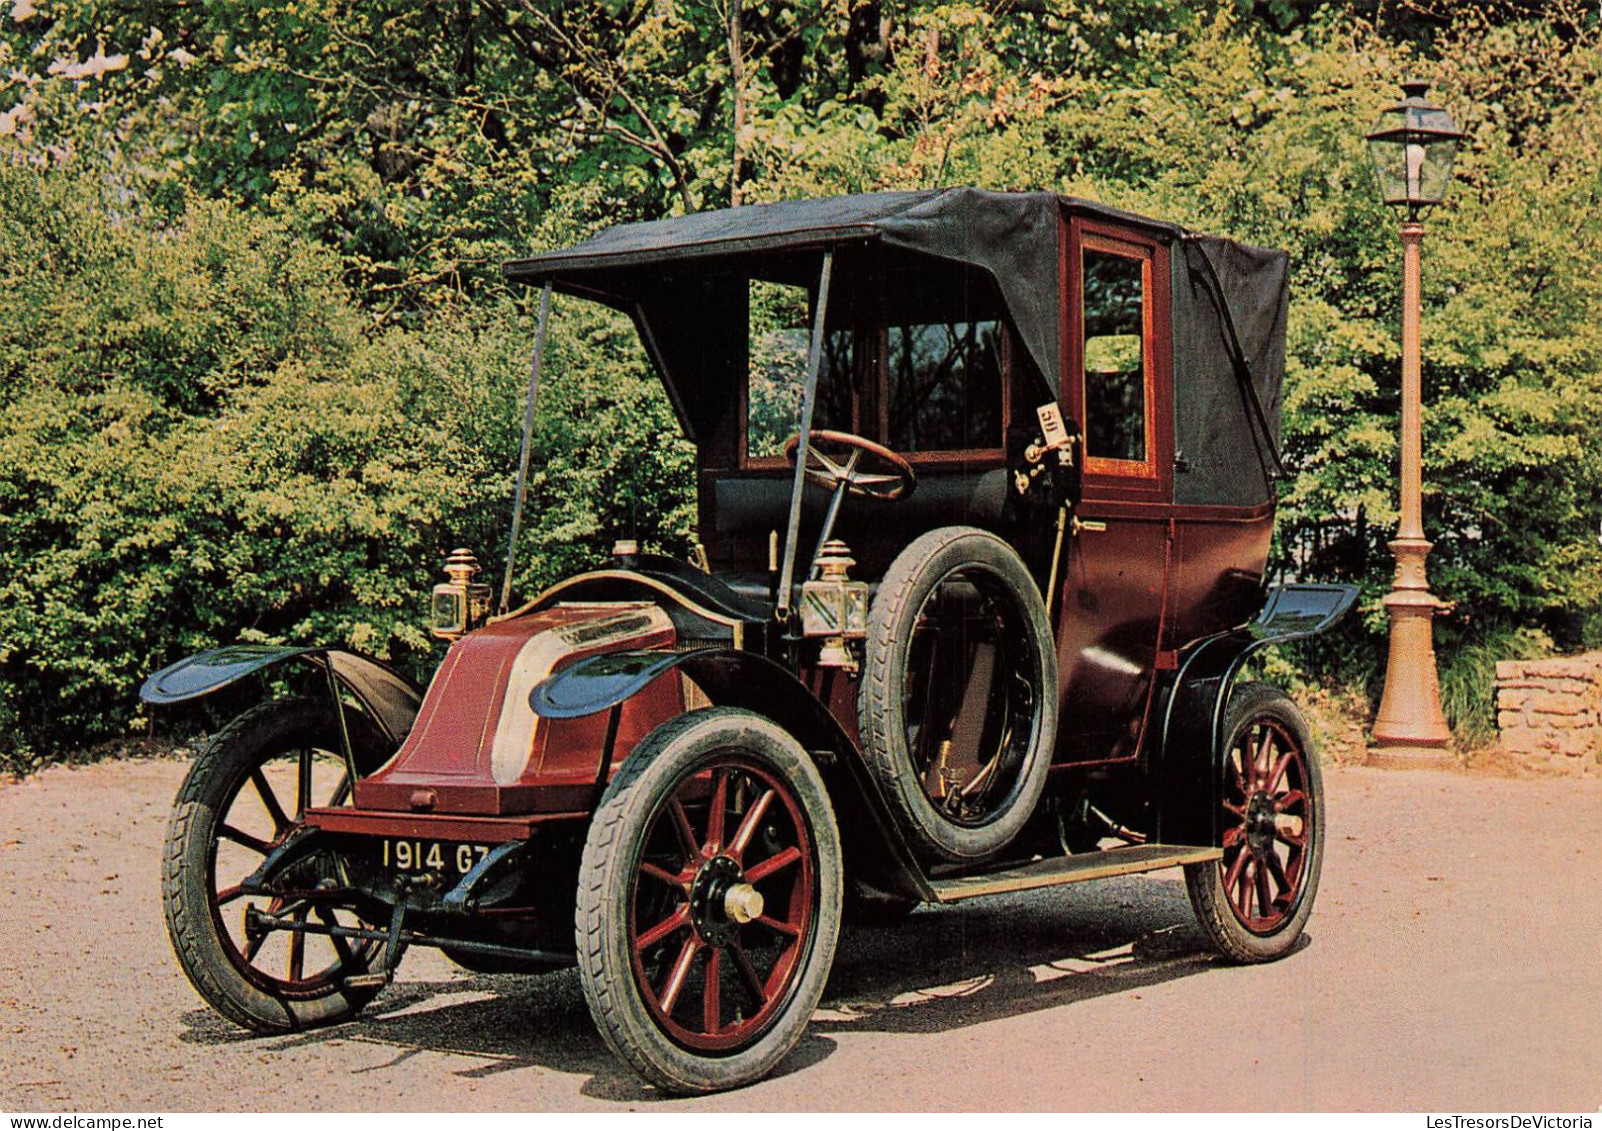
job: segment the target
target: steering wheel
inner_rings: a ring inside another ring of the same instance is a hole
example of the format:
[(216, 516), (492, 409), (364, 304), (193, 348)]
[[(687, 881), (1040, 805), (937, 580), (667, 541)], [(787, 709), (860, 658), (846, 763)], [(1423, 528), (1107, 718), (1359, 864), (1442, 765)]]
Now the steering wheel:
[[(813, 430), (810, 435), (805, 474), (811, 481), (831, 490), (843, 483), (849, 493), (888, 501), (901, 498), (911, 492), (916, 483), (915, 472), (907, 459), (875, 442), (854, 434), (824, 430)], [(800, 438), (796, 433), (785, 442), (784, 456), (793, 465)], [(835, 455), (824, 451), (821, 445), (836, 449)], [(869, 465), (861, 468), (865, 456)]]

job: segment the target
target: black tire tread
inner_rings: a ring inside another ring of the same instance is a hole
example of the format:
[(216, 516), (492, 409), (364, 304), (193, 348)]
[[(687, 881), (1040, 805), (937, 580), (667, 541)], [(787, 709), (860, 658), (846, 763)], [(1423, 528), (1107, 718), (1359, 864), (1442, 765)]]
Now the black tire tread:
[(1306, 721), (1292, 700), (1274, 685), (1263, 682), (1246, 682), (1234, 688), (1226, 715), (1225, 739), (1231, 742), (1243, 721), (1259, 716), (1269, 706), (1289, 722), (1302, 743), (1311, 787), (1317, 792), (1314, 801), (1320, 812), (1315, 824), (1307, 884), (1296, 912), (1283, 928), (1268, 936), (1255, 935), (1245, 929), (1236, 919), (1223, 890), (1217, 861), (1184, 866), (1187, 893), (1198, 921), (1211, 946), (1226, 960), (1240, 964), (1256, 964), (1276, 960), (1291, 952), (1300, 938), (1316, 896), (1321, 869), (1324, 833), (1322, 787), (1318, 761)]
[(210, 919), (210, 908), (192, 915), (184, 885), (189, 864), (187, 850), (195, 823), (208, 803), (207, 793), (217, 777), (231, 772), (230, 759), (239, 757), (240, 744), (268, 726), (288, 727), (331, 721), (331, 712), (326, 701), (309, 697), (263, 702), (233, 719), (213, 737), (196, 757), (178, 792), (162, 856), (161, 889), (169, 939), (178, 962), (196, 991), (218, 1013), (241, 1027), (262, 1034), (282, 1033), (343, 1020), (369, 1002), (377, 990), (336, 988), (320, 999), (281, 1003), (282, 1013), (249, 1010), (223, 979), (238, 976), (216, 945), (201, 935)]
[[(894, 561), (881, 581), (870, 613), (863, 681), (859, 694), (859, 717), (863, 753), (901, 827), (917, 838), (920, 847), (954, 863), (994, 854), (1001, 845), (968, 858), (954, 851), (948, 843), (937, 843), (922, 833), (922, 822), (903, 788), (902, 776), (906, 771), (903, 753), (904, 737), (894, 732), (892, 711), (866, 709), (870, 697), (884, 705), (900, 690), (891, 688), (891, 672), (900, 666), (891, 661), (896, 650), (904, 646), (895, 629), (911, 593), (911, 582), (929, 568), (931, 562), (956, 542), (975, 537), (988, 539), (1008, 555), (1017, 556), (1006, 542), (989, 531), (967, 526), (950, 526), (928, 532), (909, 544)], [(1033, 811), (1047, 780), (1042, 766), (1037, 786), (1017, 804)], [(1055, 712), (1053, 704), (1043, 759), (1048, 764), (1055, 739)], [(1054, 673), (1055, 654), (1050, 645), (1048, 622), (1047, 667)], [(1050, 686), (1041, 690), (1050, 698), (1057, 693), (1054, 674)], [(1040, 597), (1031, 579), (1028, 592)], [(1040, 617), (1045, 619), (1043, 602)]]
[[(612, 885), (626, 881), (619, 873), (618, 838), (637, 805), (654, 800), (637, 792), (639, 780), (679, 737), (692, 729), (716, 721), (756, 723), (782, 733), (775, 723), (745, 710), (713, 706), (689, 712), (657, 727), (637, 745), (612, 779), (593, 818), (583, 853), (578, 889), (575, 939), (583, 991), (600, 1034), (609, 1048), (648, 1081), (668, 1092), (689, 1095), (736, 1087), (765, 1075), (771, 1064), (740, 1079), (711, 1078), (675, 1070), (674, 1066), (655, 1056), (634, 1021), (622, 996), (625, 990), (604, 977), (608, 921), (606, 898)], [(825, 833), (833, 840), (832, 865), (835, 871), (833, 890), (838, 893), (842, 887), (838, 834), (831, 829), (813, 829), (823, 867), (831, 866), (822, 850)], [(834, 938), (819, 939), (824, 951), (813, 960), (832, 964)], [(775, 1063), (793, 1047), (793, 1042), (770, 1060)], [(825, 815), (832, 827), (832, 809)], [(811, 765), (802, 751), (801, 762)]]

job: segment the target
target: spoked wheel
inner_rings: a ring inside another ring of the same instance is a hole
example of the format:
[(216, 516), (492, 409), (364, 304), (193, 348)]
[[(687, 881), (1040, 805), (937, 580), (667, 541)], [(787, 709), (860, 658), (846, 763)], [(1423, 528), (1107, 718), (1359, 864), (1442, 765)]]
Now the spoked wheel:
[(1321, 778), (1304, 719), (1294, 704), (1277, 689), (1265, 684), (1246, 684), (1231, 696), (1226, 725), (1227, 744), (1222, 786), (1223, 859), (1186, 868), (1187, 888), (1197, 915), (1215, 947), (1226, 956), (1241, 962), (1267, 961), (1286, 955), (1299, 939), (1312, 908), (1321, 869), (1324, 823)]
[(581, 866), (576, 936), (581, 980), (594, 1020), (610, 1047), (652, 1083), (678, 1093), (704, 1092), (739, 1086), (766, 1075), (798, 1042), (824, 988), (839, 931), (842, 884), (840, 847), (833, 814), (820, 774), (796, 741), (769, 720), (748, 712), (715, 707), (690, 713), (661, 725), (638, 745), (613, 780), (592, 823)]
[[(239, 886), (293, 830), (306, 806), (348, 804), (352, 784), (344, 767), (336, 718), (328, 701), (297, 699), (263, 704), (232, 721), (197, 758), (179, 793), (163, 856), (163, 907), (174, 952), (195, 990), (223, 1015), (254, 1032), (282, 1032), (344, 1019), (371, 999), (375, 990), (346, 988), (345, 978), (368, 972), (380, 944), (290, 931), (251, 935), (244, 928), (249, 907), (300, 923), (366, 927), (349, 912), (325, 904), (245, 895)], [(360, 772), (375, 768), (387, 751), (378, 730), (359, 715), (346, 715)]]
[(1034, 811), (1045, 785), (1055, 739), (1057, 712), (1056, 658), (1048, 618), (1037, 586), (1016, 553), (996, 536), (973, 528), (953, 527), (933, 531), (913, 541), (888, 569), (871, 608), (859, 707), (864, 752), (914, 843), (928, 855), (951, 861), (973, 861), (996, 853), (1016, 836)]

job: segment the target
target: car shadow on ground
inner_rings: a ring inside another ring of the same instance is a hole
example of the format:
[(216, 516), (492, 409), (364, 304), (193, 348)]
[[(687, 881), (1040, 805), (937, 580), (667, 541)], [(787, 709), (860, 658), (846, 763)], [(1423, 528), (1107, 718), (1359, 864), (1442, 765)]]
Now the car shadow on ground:
[(860, 1031), (903, 1033), (941, 1032), (1058, 1007), (1110, 994), (1126, 993), (1206, 971), (1219, 963), (1194, 918), (1182, 881), (1141, 877), (1104, 881), (1069, 895), (1058, 889), (949, 907), (920, 909), (899, 925), (848, 931), (814, 1030), (827, 1034)]
[[(937, 1033), (1141, 989), (1207, 971), (1218, 964), (1191, 912), (1182, 880), (1128, 876), (1085, 886), (1073, 893), (1055, 889), (916, 911), (899, 925), (846, 927), (821, 1008), (803, 1040), (772, 1076), (802, 1071), (834, 1054), (837, 1035), (859, 1032)], [(589, 1077), (580, 1090), (588, 1097), (632, 1103), (666, 1098), (644, 1085), (606, 1049), (591, 1020), (574, 970), (533, 977), (459, 974), (439, 980), (401, 982), (387, 989), (361, 1017), (347, 1025), (263, 1040), (268, 1049), (287, 1050), (341, 1040), (393, 1049), (394, 1055), (357, 1071), (382, 1072), (427, 1051), (472, 1061), (454, 1070), (465, 1079), (531, 1068)], [(186, 1017), (186, 1040), (210, 1046), (252, 1039), (209, 1011), (197, 1009)]]

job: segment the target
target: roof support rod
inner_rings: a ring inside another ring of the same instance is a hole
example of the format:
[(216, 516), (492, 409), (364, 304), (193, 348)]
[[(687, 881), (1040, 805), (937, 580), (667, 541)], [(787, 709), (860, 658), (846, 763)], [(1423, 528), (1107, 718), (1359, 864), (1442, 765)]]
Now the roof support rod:
[(535, 340), (526, 395), (521, 447), (511, 528), (499, 604), (499, 613), (504, 614), (509, 610), (516, 546), (520, 532), (535, 416), (537, 390), (542, 367), (547, 332), (552, 283), (548, 280), (542, 288), (538, 311)]
[(821, 362), (833, 260), (833, 250), (826, 250), (823, 255), (816, 306), (814, 313), (801, 413), (786, 537), (776, 600), (775, 618), (782, 624), (788, 623), (799, 536), (802, 500)]

